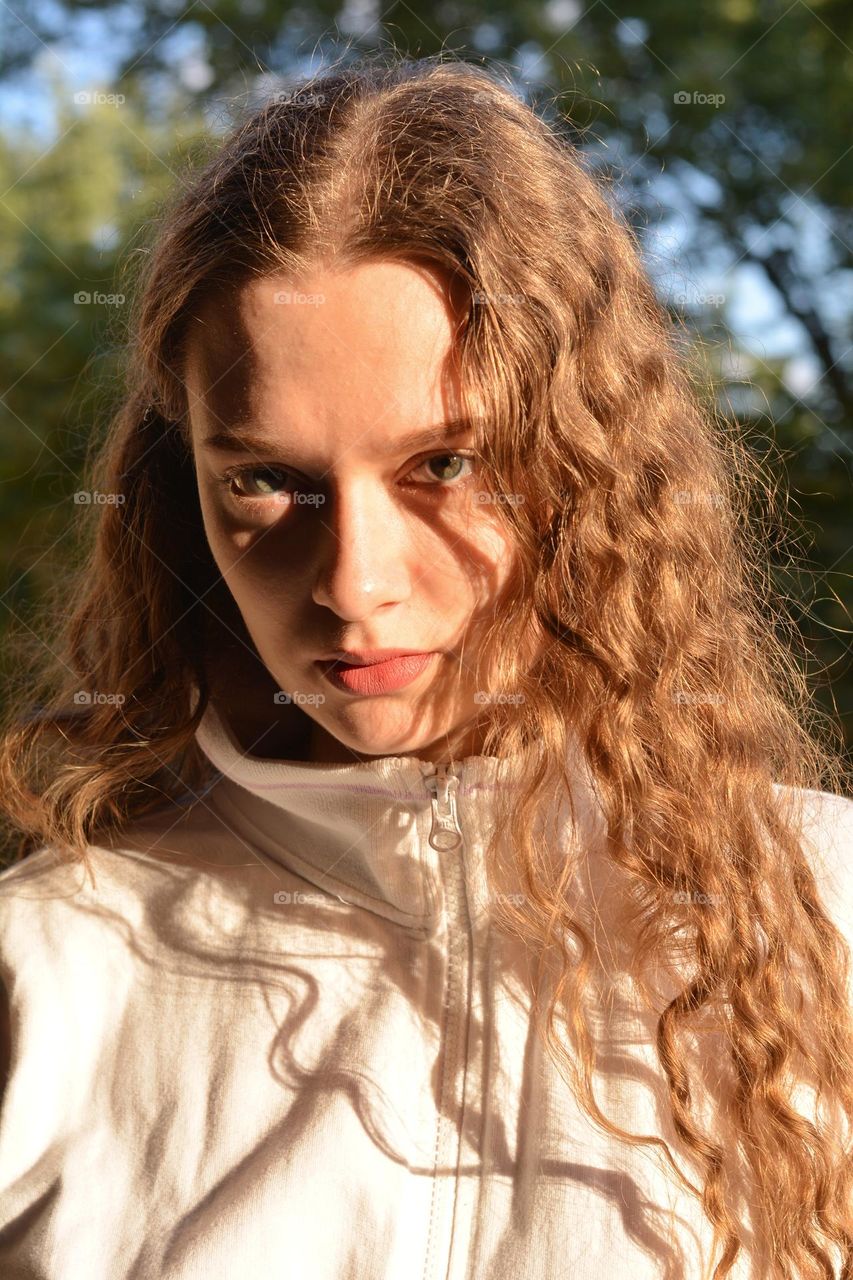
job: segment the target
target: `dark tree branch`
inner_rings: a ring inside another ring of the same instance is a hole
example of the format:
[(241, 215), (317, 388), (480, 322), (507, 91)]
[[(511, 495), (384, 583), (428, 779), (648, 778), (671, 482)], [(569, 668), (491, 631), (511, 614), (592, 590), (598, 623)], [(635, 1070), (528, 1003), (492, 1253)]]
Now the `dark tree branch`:
[(815, 307), (805, 300), (807, 286), (793, 265), (791, 252), (776, 248), (764, 257), (748, 252), (745, 257), (760, 266), (781, 297), (788, 312), (801, 323), (822, 366), (824, 375), (848, 421), (853, 420), (853, 386), (840, 362), (842, 357), (835, 357), (829, 335), (823, 322)]

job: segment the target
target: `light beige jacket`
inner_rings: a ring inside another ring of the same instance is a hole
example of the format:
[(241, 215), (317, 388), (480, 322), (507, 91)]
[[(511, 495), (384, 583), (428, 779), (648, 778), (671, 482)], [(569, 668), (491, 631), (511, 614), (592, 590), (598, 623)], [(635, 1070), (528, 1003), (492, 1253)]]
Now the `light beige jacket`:
[[(208, 705), (197, 739), (214, 767), (212, 785), (199, 798), (135, 822), (113, 846), (91, 848), (95, 883), (45, 848), (0, 875), (0, 977), (8, 1002), (12, 1049), (0, 1113), (0, 1276), (5, 1280), (584, 1280), (696, 1278), (709, 1273), (710, 1226), (657, 1147), (633, 1147), (601, 1132), (587, 1117), (545, 1052), (530, 1017), (527, 964), (517, 945), (493, 929), (482, 854), (498, 786), (512, 785), (512, 761), (471, 756), (437, 779), (433, 764), (395, 756), (345, 766), (268, 760), (243, 753), (226, 722)], [(633, 1132), (662, 1135), (679, 1153), (653, 1043), (654, 1023), (617, 998), (593, 1021), (601, 1056), (595, 1095), (606, 1116)], [(807, 828), (828, 906), (853, 938), (853, 800), (808, 791)], [(589, 842), (597, 810), (578, 779), (578, 825), (562, 813), (561, 839)], [(613, 871), (594, 859), (578, 895), (593, 895), (605, 930)], [(681, 1158), (680, 1167), (696, 1183), (697, 1169)], [(752, 1276), (745, 1256), (734, 1277)]]

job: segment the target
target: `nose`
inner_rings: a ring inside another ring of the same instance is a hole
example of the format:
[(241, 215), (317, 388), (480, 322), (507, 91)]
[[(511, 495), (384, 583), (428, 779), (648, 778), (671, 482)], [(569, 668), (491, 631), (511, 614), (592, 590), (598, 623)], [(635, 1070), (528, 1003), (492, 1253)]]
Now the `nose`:
[(404, 521), (381, 484), (366, 476), (330, 483), (331, 496), (320, 516), (322, 531), (319, 559), (312, 592), (314, 601), (331, 609), (341, 618), (356, 621), (368, 616), (381, 606), (400, 602), (408, 598), (411, 588)]

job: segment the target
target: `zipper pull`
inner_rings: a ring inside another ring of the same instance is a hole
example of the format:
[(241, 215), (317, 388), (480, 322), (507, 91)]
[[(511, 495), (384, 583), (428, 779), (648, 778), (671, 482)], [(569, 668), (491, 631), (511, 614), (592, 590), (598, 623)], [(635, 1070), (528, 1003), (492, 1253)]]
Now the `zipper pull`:
[(441, 764), (435, 773), (423, 779), (431, 793), (432, 821), (428, 839), (431, 846), (440, 851), (447, 851), (457, 848), (462, 842), (462, 833), (459, 825), (456, 804), (456, 794), (459, 778), (451, 772), (446, 764)]

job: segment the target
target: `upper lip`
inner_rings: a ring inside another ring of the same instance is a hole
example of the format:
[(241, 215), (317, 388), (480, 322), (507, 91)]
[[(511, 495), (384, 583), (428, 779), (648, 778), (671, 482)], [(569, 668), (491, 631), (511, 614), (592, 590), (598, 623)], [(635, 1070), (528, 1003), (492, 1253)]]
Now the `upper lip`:
[(339, 662), (355, 666), (362, 666), (373, 665), (399, 657), (425, 653), (430, 651), (396, 648), (398, 649), (378, 649), (358, 651), (337, 650), (323, 656), (316, 661), (325, 662)]

